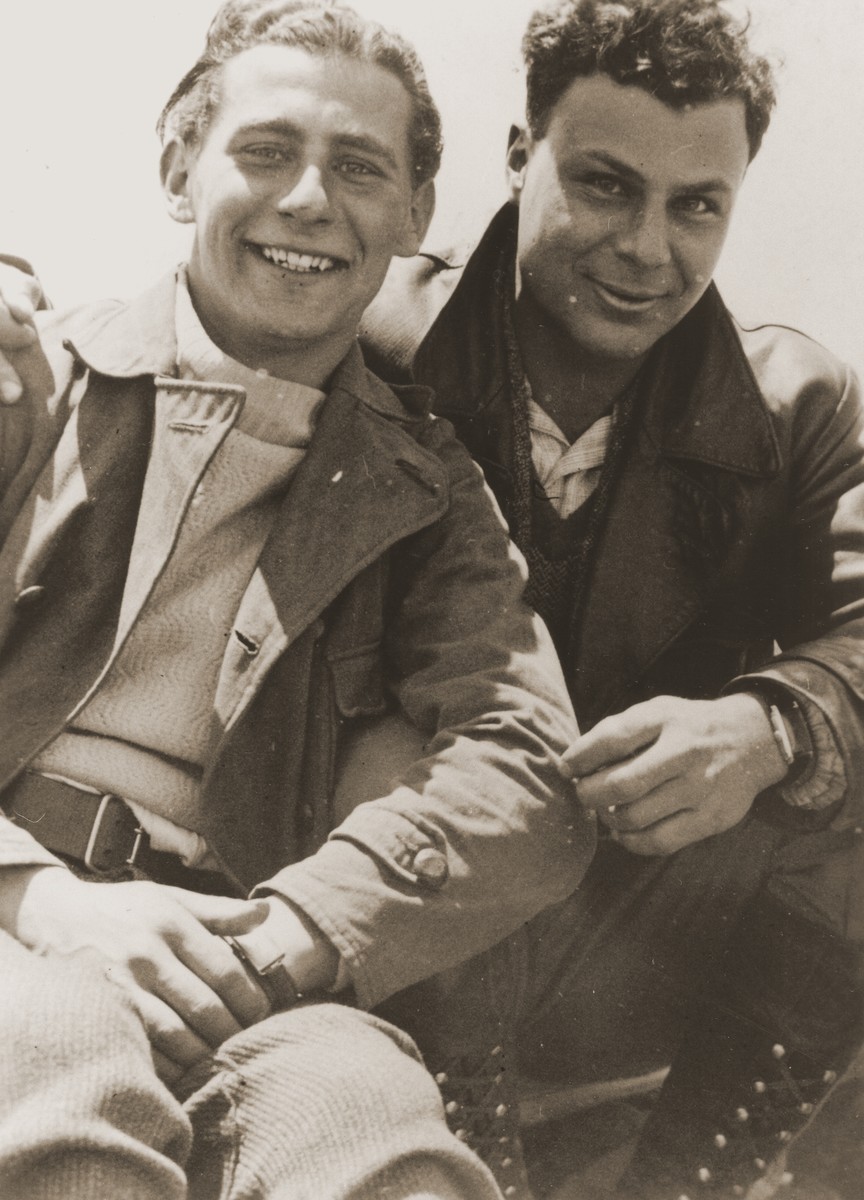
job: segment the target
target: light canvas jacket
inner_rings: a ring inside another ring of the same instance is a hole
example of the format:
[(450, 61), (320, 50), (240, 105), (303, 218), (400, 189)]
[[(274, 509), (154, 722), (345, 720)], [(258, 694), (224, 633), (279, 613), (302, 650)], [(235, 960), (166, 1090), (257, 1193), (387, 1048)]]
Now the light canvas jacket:
[[(415, 389), (398, 396), (369, 373), (355, 349), (337, 372), (305, 459), (298, 469), (238, 610), (222, 664), (204, 773), (198, 830), (247, 889), (262, 884), (300, 906), (336, 945), (366, 1006), (493, 943), (575, 886), (593, 850), (593, 828), (573, 805), (557, 761), (576, 731), (564, 683), (547, 635), (523, 602), (524, 564), (512, 550), (477, 470), (446, 424), (427, 416), (428, 397)], [(154, 420), (166, 422), (171, 434), (159, 468), (168, 498), (147, 569), (132, 582), (137, 594), (130, 625), (170, 554), (183, 514), (208, 463), (239, 413), (243, 395), (231, 388), (203, 389), (172, 423), (184, 386), (175, 376), (174, 277), (130, 305), (111, 303), (41, 318), (45, 359), (18, 362), (33, 383), (26, 403), (2, 410), (0, 534), (0, 786), (6, 786), (92, 696), (123, 640), (117, 622)], [(335, 828), (334, 775), (345, 733), (398, 702), (428, 740), (428, 751), (386, 794), (360, 806)], [(1, 822), (0, 865), (40, 861), (46, 856), (19, 826)], [(431, 852), (444, 858), (445, 871), (421, 869)]]

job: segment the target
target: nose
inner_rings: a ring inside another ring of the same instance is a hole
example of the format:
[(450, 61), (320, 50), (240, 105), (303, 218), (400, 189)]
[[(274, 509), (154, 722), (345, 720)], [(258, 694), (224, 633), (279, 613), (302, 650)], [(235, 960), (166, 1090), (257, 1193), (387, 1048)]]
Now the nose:
[(307, 220), (325, 220), (329, 217), (330, 199), (321, 169), (313, 164), (306, 164), (295, 177), (290, 186), (277, 202), (277, 209), (282, 215), (297, 217)]
[(655, 269), (668, 265), (672, 257), (669, 224), (669, 218), (664, 206), (644, 204), (631, 213), (628, 223), (619, 232), (617, 239), (617, 248), (620, 254), (630, 259), (644, 269)]

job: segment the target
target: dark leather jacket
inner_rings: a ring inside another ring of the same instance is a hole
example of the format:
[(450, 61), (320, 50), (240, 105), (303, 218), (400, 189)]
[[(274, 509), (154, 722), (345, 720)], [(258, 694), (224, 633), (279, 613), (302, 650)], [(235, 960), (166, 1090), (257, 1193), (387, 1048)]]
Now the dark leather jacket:
[[(861, 825), (864, 790), (864, 427), (858, 384), (851, 372), (824, 349), (797, 331), (770, 325), (744, 331), (733, 321), (713, 286), (665, 342), (610, 507), (588, 587), (577, 654), (565, 667), (580, 727), (657, 694), (714, 698), (726, 687), (779, 687), (792, 692), (805, 712), (816, 750), (815, 765), (785, 796), (795, 804), (836, 794), (835, 826)], [(512, 513), (513, 492), (509, 380), (500, 312), (499, 248), (515, 239), (516, 211), (509, 205), (497, 216), (473, 255), (426, 255), (395, 263), (384, 289), (368, 314), (363, 332), (367, 359), (385, 379), (414, 379), (436, 390), (435, 411), (448, 418), (485, 473), (506, 517)]]

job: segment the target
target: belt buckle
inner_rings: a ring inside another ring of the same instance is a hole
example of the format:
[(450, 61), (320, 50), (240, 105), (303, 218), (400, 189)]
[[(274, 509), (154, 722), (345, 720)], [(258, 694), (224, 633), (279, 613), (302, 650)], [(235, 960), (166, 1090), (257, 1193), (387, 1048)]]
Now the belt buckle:
[(89, 870), (99, 873), (124, 865), (135, 865), (143, 843), (145, 831), (138, 824), (133, 829), (134, 839), (130, 853), (125, 859), (117, 857), (118, 853), (122, 856), (124, 850), (120, 839), (128, 830), (128, 817), (132, 816), (131, 811), (121, 798), (113, 794), (102, 794), (91, 830), (83, 860)]

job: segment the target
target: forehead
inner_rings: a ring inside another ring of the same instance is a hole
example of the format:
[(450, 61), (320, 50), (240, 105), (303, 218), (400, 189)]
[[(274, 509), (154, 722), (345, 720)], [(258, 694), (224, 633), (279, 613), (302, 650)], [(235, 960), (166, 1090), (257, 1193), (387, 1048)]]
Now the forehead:
[(599, 74), (575, 80), (554, 106), (545, 136), (556, 157), (595, 154), (614, 158), (650, 182), (666, 186), (687, 185), (706, 180), (722, 180), (734, 187), (741, 182), (749, 160), (744, 103), (738, 97), (673, 109), (637, 86), (621, 86), (608, 76)]
[(385, 68), (339, 54), (312, 54), (300, 48), (264, 44), (245, 51), (226, 62), (220, 75), (218, 107), (207, 136), (226, 135), (241, 127), (283, 122), (309, 137), (373, 139), (400, 161), (409, 166), (409, 133), (412, 114), (411, 98), (399, 79)]

